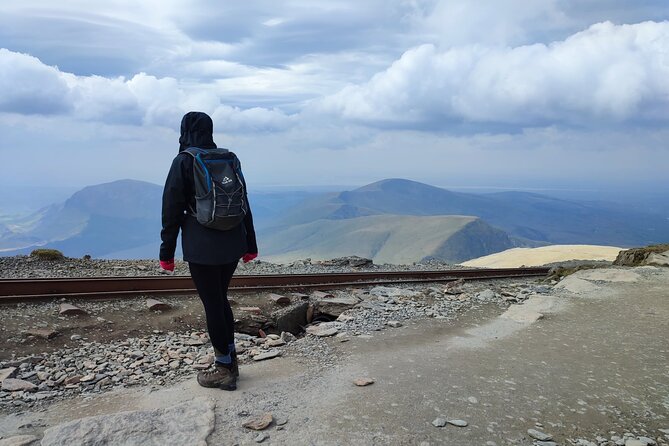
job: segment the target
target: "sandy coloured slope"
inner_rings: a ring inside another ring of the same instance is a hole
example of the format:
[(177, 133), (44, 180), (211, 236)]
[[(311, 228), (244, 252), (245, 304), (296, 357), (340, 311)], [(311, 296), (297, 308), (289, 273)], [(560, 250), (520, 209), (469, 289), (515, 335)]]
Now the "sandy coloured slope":
[(503, 267), (537, 266), (543, 265), (549, 263), (573, 260), (598, 260), (613, 261), (623, 248), (609, 246), (587, 245), (552, 245), (538, 248), (515, 248), (464, 262), (462, 265), (473, 267), (487, 267), (491, 268), (496, 267), (505, 268)]
[(320, 220), (301, 225), (295, 225), (273, 233), (271, 238), (262, 241), (265, 252), (264, 259), (275, 263), (285, 263), (300, 259), (310, 258), (314, 260), (322, 260), (353, 255), (373, 259), (375, 263), (409, 264), (418, 261), (427, 256), (434, 255), (445, 242), (472, 223), (477, 221), (477, 217), (463, 216), (419, 216), (376, 215), (340, 220)]

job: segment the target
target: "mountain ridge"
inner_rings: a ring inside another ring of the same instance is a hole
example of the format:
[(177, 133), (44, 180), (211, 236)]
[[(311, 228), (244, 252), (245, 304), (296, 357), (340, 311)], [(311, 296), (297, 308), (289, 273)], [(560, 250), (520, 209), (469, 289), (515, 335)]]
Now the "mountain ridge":
[[(309, 240), (314, 250), (324, 244), (309, 236), (324, 225), (329, 229), (320, 237), (331, 237), (335, 246), (347, 237), (345, 229), (361, 231), (360, 222), (368, 222), (373, 233), (374, 225), (389, 225), (388, 220), (411, 221), (410, 228), (424, 240), (429, 237), (428, 228), (440, 237), (441, 251), (433, 244), (426, 248), (427, 256), (463, 260), (468, 255), (480, 256), (515, 246), (540, 246), (550, 244), (594, 244), (627, 247), (661, 243), (669, 240), (669, 223), (666, 217), (638, 212), (626, 213), (610, 205), (565, 200), (530, 192), (498, 192), (483, 194), (456, 192), (414, 181), (396, 178), (378, 181), (352, 190), (321, 194), (305, 192), (293, 193), (251, 193), (250, 198), (255, 220), (261, 255), (296, 252), (296, 248), (281, 243), (280, 239), (288, 234), (304, 256), (309, 257), (311, 252), (304, 241)], [(80, 189), (63, 202), (46, 207), (27, 217), (14, 220), (3, 219), (0, 235), (0, 255), (24, 254), (39, 246), (61, 249), (68, 256), (94, 255), (107, 258), (116, 254), (155, 258), (159, 242), (162, 186), (137, 180), (119, 180)], [(451, 233), (431, 226), (431, 217), (451, 217), (466, 216), (477, 219), (478, 223)], [(401, 225), (388, 232), (388, 240), (400, 233), (410, 240), (416, 236)], [(400, 261), (401, 257), (385, 254), (385, 258)], [(381, 246), (385, 243), (379, 238), (374, 242)], [(418, 258), (417, 253), (403, 259)], [(502, 232), (507, 239), (500, 243)], [(378, 254), (371, 249), (370, 255)]]
[(659, 215), (635, 212), (631, 213), (594, 204), (570, 201), (530, 192), (499, 192), (484, 194), (455, 192), (418, 182), (404, 179), (386, 179), (353, 190), (313, 199), (286, 212), (283, 219), (275, 223), (275, 229), (321, 219), (337, 219), (380, 214), (411, 215), (474, 215), (514, 237), (542, 244), (592, 244), (624, 246), (643, 246), (661, 242), (669, 238), (669, 220)]
[(340, 220), (320, 220), (286, 228), (274, 234), (264, 245), (264, 256), (271, 260), (290, 261), (308, 257), (313, 259), (324, 260), (329, 258), (353, 255), (371, 259), (378, 263), (410, 263), (430, 259), (437, 259), (455, 263), (489, 253), (507, 249), (515, 245), (504, 232), (493, 228), (478, 218), (470, 216), (423, 216), (373, 215)]

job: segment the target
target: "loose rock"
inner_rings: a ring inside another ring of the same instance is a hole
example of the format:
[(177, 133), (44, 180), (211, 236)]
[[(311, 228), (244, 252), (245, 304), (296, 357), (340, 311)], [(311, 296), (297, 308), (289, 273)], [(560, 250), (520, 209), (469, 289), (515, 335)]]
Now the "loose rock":
[(262, 312), (261, 308), (253, 306), (248, 306), (244, 307), (239, 307), (239, 310), (256, 314), (261, 314)]
[(18, 368), (14, 367), (10, 367), (8, 368), (0, 369), (0, 383), (2, 383), (5, 379), (10, 378), (12, 378), (15, 374)]
[(432, 425), (436, 427), (442, 427), (446, 426), (447, 422), (446, 419), (439, 417), (434, 420), (433, 419)]
[(165, 311), (171, 309), (170, 305), (161, 301), (154, 299), (147, 299), (146, 301), (146, 305), (149, 310), (154, 311)]
[(461, 288), (464, 284), (466, 282), (462, 279), (458, 279), (458, 280), (453, 281), (446, 284), (444, 288), (444, 292), (447, 294), (455, 295), (463, 293), (462, 292)]
[(326, 323), (307, 327), (306, 332), (315, 336), (320, 337), (327, 337), (332, 336), (338, 333), (338, 329), (334, 326), (333, 326)]
[(10, 392), (23, 391), (33, 391), (37, 390), (37, 386), (30, 382), (22, 379), (10, 378), (6, 378), (2, 383), (1, 390)]
[(528, 429), (527, 433), (533, 438), (537, 440), (544, 441), (548, 441), (552, 440), (552, 435), (533, 429)]
[(285, 343), (289, 343), (294, 341), (297, 339), (292, 333), (288, 332), (282, 332), (280, 336), (280, 337)]
[(279, 350), (269, 350), (271, 351), (264, 352), (253, 356), (253, 360), (255, 361), (259, 361), (276, 358), (282, 354)]
[(40, 328), (33, 328), (26, 331), (25, 334), (35, 336), (44, 339), (51, 339), (59, 335), (59, 333), (57, 330), (45, 328), (44, 329)]
[(267, 297), (276, 304), (281, 305), (286, 305), (290, 304), (290, 298), (282, 295), (271, 293)]
[(94, 380), (96, 376), (95, 374), (89, 374), (80, 378), (80, 382), (89, 382)]
[(333, 294), (321, 291), (313, 291), (311, 295), (313, 299), (319, 300), (317, 299), (333, 298), (334, 296)]
[(82, 309), (71, 304), (64, 303), (60, 305), (59, 314), (62, 315), (83, 315), (87, 314), (86, 311), (82, 310)]
[(341, 297), (335, 297), (319, 299), (315, 303), (315, 313), (326, 315), (335, 318), (342, 314), (345, 311), (357, 305), (360, 301), (356, 296), (345, 296)]
[(356, 378), (353, 382), (355, 385), (361, 387), (370, 385), (374, 383), (375, 382), (372, 378), (362, 377), (360, 378)]
[(458, 427), (464, 427), (468, 426), (468, 422), (463, 420), (457, 419), (453, 419), (455, 420), (447, 420), (447, 423)]
[(270, 426), (274, 419), (272, 413), (264, 413), (264, 414), (252, 418), (244, 422), (242, 426), (249, 429), (260, 431), (265, 429)]

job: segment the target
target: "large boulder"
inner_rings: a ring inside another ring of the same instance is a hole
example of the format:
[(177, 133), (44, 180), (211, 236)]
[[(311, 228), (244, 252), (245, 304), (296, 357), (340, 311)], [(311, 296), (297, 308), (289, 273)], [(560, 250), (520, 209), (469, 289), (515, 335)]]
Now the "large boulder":
[(262, 314), (246, 313), (240, 313), (235, 321), (235, 331), (253, 336), (258, 336), (260, 330), (266, 331), (270, 328), (272, 324), (270, 320)]
[(206, 446), (208, 436), (213, 432), (215, 424), (214, 403), (206, 398), (200, 398), (173, 407), (146, 411), (132, 411), (84, 418), (49, 428), (45, 431), (41, 446), (63, 446), (78, 445), (83, 446), (104, 445), (127, 446), (141, 445), (145, 446), (184, 445)]
[(623, 266), (641, 266), (645, 265), (662, 266), (669, 266), (669, 244), (663, 244), (661, 245), (654, 245), (641, 248), (637, 248), (621, 251), (613, 263), (614, 265)]
[(314, 303), (315, 311), (315, 318), (324, 315), (328, 317), (336, 318), (345, 311), (357, 305), (360, 301), (356, 296), (343, 296), (339, 297), (317, 299)]
[(289, 332), (293, 334), (297, 334), (302, 332), (307, 324), (307, 311), (309, 307), (309, 303), (306, 301), (300, 301), (283, 308), (272, 313), (271, 317), (274, 325), (278, 332)]

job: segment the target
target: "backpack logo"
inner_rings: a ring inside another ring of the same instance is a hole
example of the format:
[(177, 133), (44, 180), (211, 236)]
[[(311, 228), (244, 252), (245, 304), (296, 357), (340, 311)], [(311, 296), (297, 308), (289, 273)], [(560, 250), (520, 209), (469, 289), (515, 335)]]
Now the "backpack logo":
[(231, 183), (233, 180), (226, 176), (223, 176), (225, 177), (221, 180), (221, 184), (225, 185)]

